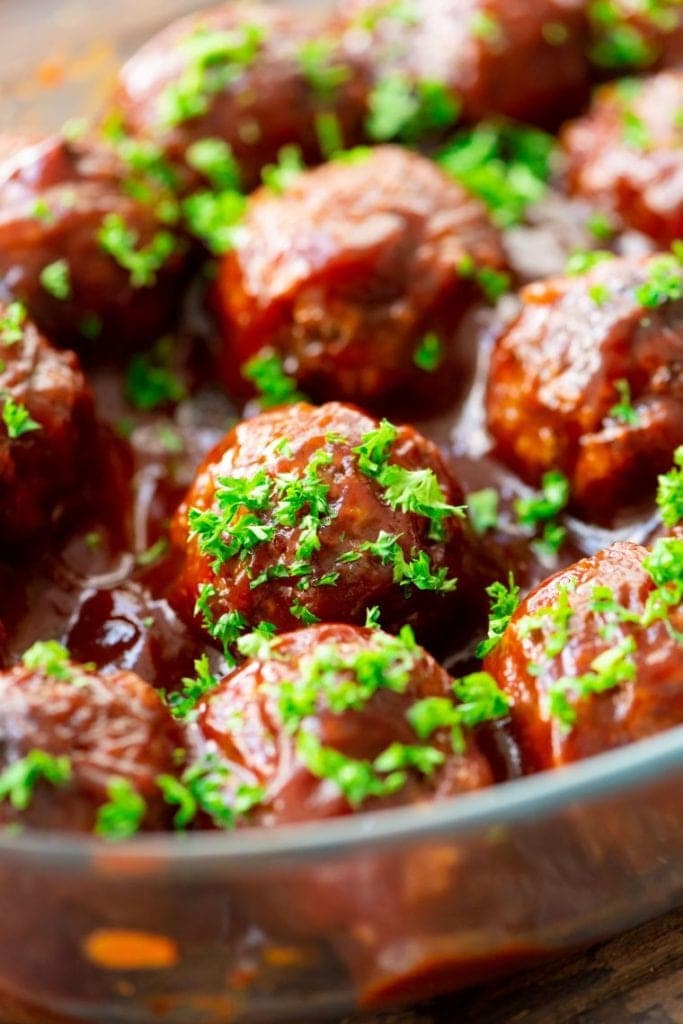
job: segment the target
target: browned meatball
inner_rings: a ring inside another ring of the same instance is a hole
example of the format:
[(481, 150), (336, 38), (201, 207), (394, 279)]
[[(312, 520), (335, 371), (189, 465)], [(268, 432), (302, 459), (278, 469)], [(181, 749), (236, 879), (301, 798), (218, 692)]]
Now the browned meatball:
[(586, 25), (583, 14), (584, 0), (417, 0), (409, 3), (388, 3), (384, 0), (340, 0), (336, 23), (344, 34), (346, 50), (354, 61), (366, 63), (368, 76), (374, 83), (374, 93), (370, 95), (368, 130), (379, 141), (428, 128), (444, 128), (460, 114), (469, 121), (502, 114), (528, 121), (554, 122), (578, 107), (587, 88)]
[(581, 276), (552, 279), (529, 286), (521, 293), (522, 312), (499, 339), (493, 352), (487, 395), (488, 423), (501, 458), (531, 483), (537, 483), (546, 471), (559, 468), (570, 478), (574, 507), (589, 519), (606, 520), (624, 504), (633, 504), (645, 498), (658, 473), (669, 467), (673, 451), (683, 440), (683, 303), (683, 270), (674, 257), (667, 255), (638, 260), (605, 260)]
[(652, 554), (636, 544), (618, 543), (558, 573), (537, 587), (517, 609), (498, 647), (485, 659), (485, 666), (512, 701), (511, 712), (513, 725), (530, 769), (554, 767), (638, 740), (683, 722), (683, 686), (680, 638), (683, 625), (681, 566), (683, 562), (683, 541), (670, 538), (660, 541)]
[(47, 530), (73, 502), (74, 490), (81, 482), (87, 453), (92, 445), (94, 422), (92, 395), (73, 352), (57, 352), (26, 318), (26, 310), (18, 303), (0, 306), (0, 405), (2, 420), (0, 427), (0, 530), (2, 547), (7, 550), (15, 543), (28, 540)]
[(327, 113), (336, 115), (346, 145), (358, 135), (361, 104), (353, 99), (359, 86), (348, 60), (342, 58), (320, 19), (310, 10), (305, 17), (264, 5), (226, 3), (175, 22), (147, 43), (122, 69), (119, 98), (129, 130), (158, 139), (172, 157), (182, 157), (190, 144), (205, 138), (220, 138), (229, 144), (239, 163), (247, 188), (257, 184), (262, 167), (274, 161), (285, 144), (299, 144), (308, 158), (320, 156), (317, 117)]
[(134, 176), (107, 147), (85, 141), (71, 143), (58, 136), (15, 150), (0, 163), (0, 285), (4, 291), (24, 301), (40, 328), (61, 344), (71, 347), (91, 347), (108, 341), (107, 355), (154, 338), (166, 327), (179, 302), (179, 280), (185, 264), (184, 244), (168, 227), (158, 221), (154, 197), (160, 198), (152, 184), (149, 202), (132, 198), (126, 191), (127, 174)]
[(66, 650), (53, 642), (35, 644), (25, 655), (23, 664), (0, 674), (0, 748), (2, 752), (0, 782), (0, 822), (71, 831), (92, 831), (103, 806), (112, 799), (111, 784), (125, 787), (146, 802), (146, 811), (142, 806), (127, 819), (132, 827), (160, 828), (168, 816), (156, 780), (158, 775), (172, 772), (179, 737), (174, 724), (153, 688), (128, 671), (105, 676), (70, 661)]
[(611, 217), (620, 219), (624, 225), (642, 232), (664, 245), (683, 235), (683, 122), (680, 117), (683, 106), (683, 71), (667, 71), (639, 81), (632, 80), (601, 88), (591, 110), (586, 116), (568, 125), (563, 132), (562, 141), (567, 161), (567, 182), (572, 193), (604, 209)]
[[(355, 162), (335, 162), (302, 175), (280, 197), (264, 189), (252, 196), (236, 248), (223, 259), (217, 287), (217, 302), (224, 338), (222, 361), (224, 379), (233, 386), (240, 366), (268, 345), (285, 358), (287, 367), (306, 391), (324, 397), (376, 403), (398, 394), (435, 398), (440, 382), (447, 381), (452, 396), (455, 378), (462, 377), (466, 359), (453, 343), (453, 334), (466, 309), (483, 296), (476, 281), (487, 276), (497, 283), (504, 259), (500, 238), (482, 205), (426, 158), (395, 147), (380, 147)], [(434, 356), (424, 365), (420, 353), (431, 336)]]
[[(190, 750), (200, 762), (218, 756), (228, 770), (224, 785), (226, 803), (233, 804), (238, 786), (246, 784), (262, 790), (250, 820), (268, 826), (334, 816), (362, 810), (445, 798), (492, 784), (491, 770), (469, 728), (456, 729), (455, 741), (445, 713), (440, 727), (420, 729), (425, 699), (435, 698), (457, 719), (457, 707), (453, 680), (414, 640), (408, 630), (396, 637), (381, 632), (341, 625), (322, 625), (284, 635), (264, 645), (256, 657), (222, 680), (199, 707), (195, 724), (190, 726)], [(504, 700), (498, 712), (505, 712)]]
[(392, 631), (409, 621), (423, 633), (435, 629), (453, 607), (476, 604), (470, 592), (474, 573), (468, 527), (457, 512), (463, 496), (434, 445), (410, 427), (380, 423), (350, 406), (332, 403), (316, 408), (301, 404), (263, 414), (236, 427), (204, 461), (172, 527), (175, 543), (184, 556), (173, 597), (188, 618), (194, 614), (225, 647), (245, 629), (266, 621), (282, 631), (318, 621), (363, 623), (368, 608), (379, 605), (382, 625)]

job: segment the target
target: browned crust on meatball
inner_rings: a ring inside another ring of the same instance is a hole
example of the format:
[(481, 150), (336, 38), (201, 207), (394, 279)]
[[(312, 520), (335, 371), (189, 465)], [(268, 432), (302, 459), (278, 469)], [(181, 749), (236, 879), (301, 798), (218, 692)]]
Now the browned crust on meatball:
[[(683, 722), (683, 683), (681, 679), (681, 648), (662, 619), (646, 628), (636, 623), (615, 622), (612, 615), (594, 610), (596, 587), (609, 588), (615, 602), (640, 616), (655, 585), (642, 563), (649, 551), (638, 545), (620, 542), (553, 575), (534, 590), (518, 608), (497, 648), (485, 660), (485, 667), (511, 699), (511, 722), (529, 769), (536, 770), (556, 767), (653, 735)], [(575, 678), (589, 671), (596, 656), (633, 636), (636, 672), (633, 681), (574, 703), (577, 716), (574, 726), (567, 731), (549, 711), (548, 696), (551, 686), (564, 676)], [(571, 610), (566, 644), (557, 656), (547, 659), (545, 652), (552, 623), (548, 628), (527, 630), (524, 624), (527, 617), (557, 607), (559, 599), (566, 600)], [(671, 624), (680, 631), (683, 624), (683, 613), (679, 605), (671, 613)]]
[[(584, 275), (546, 280), (530, 286), (521, 293), (522, 312), (498, 340), (493, 353), (487, 391), (488, 422), (499, 456), (531, 483), (538, 483), (545, 471), (559, 468), (570, 478), (574, 508), (590, 519), (608, 519), (621, 505), (639, 503), (654, 485), (656, 475), (669, 467), (675, 446), (683, 442), (683, 304), (670, 300), (655, 308), (643, 308), (636, 291), (647, 279), (657, 257), (640, 260), (608, 260)], [(637, 421), (623, 422), (611, 412), (619, 403), (618, 381), (627, 381)]]

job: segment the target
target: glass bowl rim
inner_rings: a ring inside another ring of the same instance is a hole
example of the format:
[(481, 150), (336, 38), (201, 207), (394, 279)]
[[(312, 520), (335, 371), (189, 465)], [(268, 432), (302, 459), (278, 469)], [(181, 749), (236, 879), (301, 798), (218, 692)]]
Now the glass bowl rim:
[[(148, 833), (117, 843), (90, 836), (32, 830), (20, 834), (0, 833), (0, 856), (21, 856), (22, 860), (68, 872), (82, 872), (97, 864), (101, 873), (129, 875), (131, 869), (145, 873), (147, 881), (168, 880), (169, 875), (182, 877), (188, 882), (205, 880), (213, 874), (257, 872), (285, 862), (305, 863), (354, 855), (431, 840), (454, 839), (480, 829), (524, 823), (563, 810), (582, 801), (589, 803), (609, 795), (623, 795), (629, 788), (664, 779), (683, 765), (683, 725), (665, 732), (561, 768), (502, 783), (449, 800), (420, 805), (361, 813), (322, 821), (267, 828), (251, 827), (234, 832)], [(144, 867), (159, 867), (160, 875), (147, 874)]]

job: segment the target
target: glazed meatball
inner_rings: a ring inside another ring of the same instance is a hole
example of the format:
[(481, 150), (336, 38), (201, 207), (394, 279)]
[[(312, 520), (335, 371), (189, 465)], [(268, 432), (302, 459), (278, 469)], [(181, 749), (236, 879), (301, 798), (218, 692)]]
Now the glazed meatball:
[[(463, 378), (465, 358), (451, 337), (466, 309), (483, 296), (477, 280), (490, 274), (497, 280), (504, 261), (500, 238), (482, 205), (426, 158), (395, 147), (381, 147), (352, 162), (335, 162), (300, 176), (281, 196), (264, 189), (252, 196), (236, 248), (223, 259), (217, 287), (217, 305), (223, 328), (222, 376), (233, 388), (238, 369), (265, 346), (274, 349), (306, 392), (325, 398), (337, 398), (376, 404), (399, 394), (435, 398), (440, 382), (447, 381), (451, 397), (454, 381)], [(420, 354), (431, 337), (435, 356), (424, 365)]]
[(521, 294), (522, 308), (518, 317), (499, 339), (493, 351), (487, 394), (488, 423), (500, 457), (531, 483), (538, 483), (546, 470), (559, 469), (569, 477), (574, 508), (590, 520), (607, 520), (624, 504), (635, 504), (646, 496), (658, 473), (670, 466), (672, 453), (683, 440), (683, 305), (680, 300), (683, 270), (673, 255), (641, 259), (606, 259), (582, 275), (551, 279), (528, 286)]
[[(683, 723), (683, 688), (680, 639), (683, 625), (680, 574), (683, 542), (670, 538), (659, 542), (652, 553), (642, 546), (619, 542), (555, 575), (535, 589), (517, 609), (498, 646), (487, 658), (484, 665), (511, 700), (511, 720), (529, 769), (547, 769), (629, 743)], [(678, 569), (671, 570), (670, 561), (677, 561)]]
[(157, 139), (172, 158), (182, 158), (190, 144), (206, 138), (218, 138), (228, 143), (242, 170), (244, 186), (252, 187), (259, 181), (261, 168), (277, 159), (279, 150), (287, 144), (298, 144), (308, 158), (320, 157), (317, 125), (320, 115), (335, 115), (345, 143), (350, 144), (359, 133), (362, 104), (353, 99), (359, 85), (349, 61), (336, 52), (336, 45), (310, 11), (305, 20), (293, 13), (257, 4), (225, 4), (180, 20), (149, 41), (122, 69), (119, 100), (130, 131)]
[(572, 193), (602, 208), (613, 220), (650, 236), (659, 243), (665, 245), (683, 235), (683, 125), (680, 114), (683, 104), (683, 71), (667, 71), (643, 80), (624, 82), (606, 86), (599, 91), (590, 112), (584, 117), (568, 125), (562, 136), (562, 143), (567, 162), (567, 182)]
[[(168, 817), (155, 779), (174, 770), (174, 752), (180, 745), (176, 727), (155, 691), (136, 675), (124, 671), (105, 676), (69, 660), (68, 652), (53, 641), (35, 644), (26, 654), (22, 664), (0, 674), (1, 822), (18, 822), (25, 826), (73, 831), (92, 831), (102, 808), (111, 798), (110, 788), (115, 779), (146, 801), (146, 810), (137, 824), (147, 828), (161, 828)], [(22, 794), (22, 779), (27, 792)]]
[[(388, 3), (384, 0), (340, 0), (336, 21), (352, 60), (366, 63), (367, 75), (374, 85), (369, 100), (368, 132), (379, 141), (428, 128), (445, 128), (459, 116), (471, 121), (501, 114), (529, 121), (554, 122), (579, 107), (587, 88), (586, 29), (582, 0), (422, 0), (408, 4)], [(391, 105), (391, 93), (400, 98)], [(404, 117), (396, 116), (397, 104)]]
[(91, 393), (74, 353), (56, 351), (26, 317), (26, 310), (19, 302), (0, 306), (0, 397), (2, 421), (0, 428), (0, 521), (3, 550), (7, 551), (16, 543), (35, 538), (49, 529), (73, 503), (75, 489), (79, 491), (94, 432), (94, 413)]
[(134, 178), (111, 149), (84, 140), (72, 143), (58, 136), (15, 150), (0, 163), (0, 288), (25, 303), (39, 327), (63, 346), (89, 348), (107, 342), (107, 355), (153, 339), (166, 327), (179, 302), (179, 285), (185, 263), (184, 244), (169, 228), (158, 221), (154, 199), (160, 200), (154, 186), (143, 182), (151, 197), (143, 202), (127, 194), (128, 178)]
[(238, 786), (258, 787), (261, 793), (250, 821), (271, 825), (343, 815), (362, 807), (367, 810), (449, 797), (488, 785), (493, 781), (491, 770), (470, 729), (462, 729), (455, 744), (450, 728), (443, 726), (432, 731), (420, 729), (420, 714), (431, 697), (458, 715), (453, 680), (414, 640), (409, 630), (396, 637), (378, 631), (331, 624), (300, 630), (261, 645), (259, 654), (222, 680), (198, 709), (195, 723), (190, 728), (189, 751), (201, 764), (218, 757), (228, 771), (224, 782), (227, 804), (233, 803)]
[(470, 593), (475, 561), (467, 528), (458, 510), (463, 496), (434, 445), (411, 428), (377, 421), (350, 406), (331, 403), (316, 409), (302, 403), (263, 414), (236, 427), (206, 459), (172, 525), (172, 534), (184, 560), (172, 597), (186, 617), (196, 616), (214, 638), (225, 643), (245, 629), (266, 621), (282, 632), (319, 621), (363, 624), (368, 608), (379, 606), (382, 625), (392, 631), (408, 621), (424, 634), (435, 629), (454, 608), (477, 604)]

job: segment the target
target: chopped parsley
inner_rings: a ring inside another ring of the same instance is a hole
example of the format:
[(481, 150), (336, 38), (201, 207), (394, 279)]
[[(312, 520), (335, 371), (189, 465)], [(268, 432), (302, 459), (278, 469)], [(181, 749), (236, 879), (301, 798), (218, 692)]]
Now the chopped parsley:
[(229, 144), (219, 138), (206, 138), (198, 141), (189, 147), (186, 153), (186, 159), (189, 165), (205, 177), (215, 191), (240, 191), (242, 182), (240, 167)]
[(615, 388), (618, 394), (619, 400), (609, 411), (609, 416), (620, 424), (631, 426), (640, 426), (640, 417), (637, 411), (632, 404), (630, 384), (627, 379), (620, 379), (615, 381)]
[(133, 356), (127, 368), (125, 387), (126, 397), (137, 410), (149, 411), (171, 403), (177, 403), (186, 396), (186, 388), (182, 380), (168, 365), (171, 346), (168, 339), (163, 339), (151, 353), (139, 353)]
[(433, 332), (429, 332), (422, 338), (414, 352), (413, 357), (414, 364), (420, 369), (428, 373), (434, 373), (440, 366), (443, 360), (443, 345), (438, 335)]
[(316, 736), (302, 730), (297, 739), (296, 751), (298, 757), (311, 774), (318, 778), (332, 782), (352, 807), (358, 807), (372, 797), (377, 798), (390, 796), (402, 788), (407, 783), (407, 774), (405, 770), (389, 770), (388, 774), (383, 774), (380, 767), (382, 754), (374, 763), (366, 760), (349, 758), (333, 748), (324, 747)]
[(141, 567), (149, 567), (154, 565), (169, 551), (169, 542), (167, 538), (162, 536), (147, 548), (139, 552), (136, 556), (136, 564)]
[[(53, 679), (70, 683), (83, 680), (82, 674), (71, 663), (69, 650), (56, 640), (36, 641), (22, 656), (22, 662), (25, 667), (31, 670), (40, 672)], [(90, 663), (81, 667), (82, 671), (91, 671), (95, 668), (94, 664)]]
[(408, 711), (407, 718), (420, 739), (427, 739), (440, 729), (450, 729), (453, 752), (463, 754), (466, 748), (463, 727), (472, 728), (487, 721), (492, 721), (505, 716), (509, 707), (509, 701), (488, 672), (476, 672), (453, 682), (453, 691), (458, 703), (447, 697), (427, 697), (415, 703)]
[(308, 40), (299, 46), (297, 53), (297, 59), (301, 73), (305, 79), (322, 98), (330, 99), (351, 76), (351, 69), (336, 57), (338, 46), (335, 39), (320, 37)]
[(474, 128), (459, 131), (436, 158), (443, 169), (471, 193), (479, 197), (488, 207), (496, 224), (503, 229), (521, 222), (528, 207), (540, 201), (545, 194), (552, 169), (556, 141), (549, 135), (535, 128), (502, 120), (482, 122)]
[(467, 510), (472, 527), (478, 536), (482, 536), (491, 530), (496, 529), (499, 524), (498, 508), (499, 504), (499, 494), (495, 488), (490, 487), (474, 492), (470, 492), (467, 497)]
[(164, 266), (175, 250), (176, 244), (174, 236), (168, 231), (157, 232), (146, 247), (138, 248), (139, 234), (134, 228), (129, 228), (120, 214), (112, 213), (106, 215), (97, 234), (99, 246), (130, 274), (130, 282), (133, 288), (145, 288), (153, 286), (156, 282), (158, 273)]
[(0, 318), (0, 342), (5, 346), (11, 346), (22, 340), (27, 316), (27, 311), (25, 305), (20, 302), (13, 302), (5, 308), (4, 314)]
[(373, 142), (387, 142), (393, 139), (412, 141), (429, 132), (450, 127), (457, 121), (461, 106), (459, 99), (439, 80), (424, 79), (414, 82), (399, 73), (391, 73), (379, 79), (369, 96), (369, 112), (366, 122), (366, 131)]
[(410, 470), (388, 461), (391, 448), (398, 435), (397, 429), (386, 418), (375, 428), (364, 435), (354, 452), (358, 457), (358, 465), (361, 472), (377, 482), (384, 492), (384, 501), (394, 510), (421, 515), (430, 521), (429, 539), (442, 540), (445, 535), (444, 522), (453, 517), (462, 517), (466, 514), (463, 506), (453, 506), (446, 502), (444, 493), (433, 469)]
[(226, 791), (226, 786), (231, 774), (229, 768), (214, 755), (209, 755), (185, 770), (180, 779), (170, 775), (159, 775), (156, 781), (167, 803), (178, 807), (173, 823), (176, 830), (183, 831), (195, 822), (200, 813), (207, 815), (216, 827), (228, 830), (234, 828), (238, 818), (245, 816), (266, 798), (262, 787), (239, 784), (231, 796)]
[(296, 381), (286, 373), (282, 358), (276, 351), (266, 348), (250, 359), (242, 368), (242, 373), (245, 378), (253, 383), (258, 393), (260, 406), (265, 409), (293, 403), (304, 400), (305, 396), (297, 389)]
[(216, 620), (211, 606), (219, 594), (212, 584), (203, 584), (199, 589), (198, 595), (194, 609), (194, 614), (201, 617), (203, 626), (210, 636), (222, 647), (224, 656), (229, 665), (235, 665), (235, 660), (232, 649), (239, 637), (248, 630), (249, 624), (243, 615), (235, 610), (223, 613)]
[(604, 651), (592, 661), (589, 672), (576, 677), (562, 677), (548, 688), (548, 703), (550, 715), (559, 720), (564, 731), (570, 731), (578, 717), (573, 701), (583, 700), (592, 695), (602, 693), (634, 680), (636, 675), (636, 665), (632, 656), (636, 649), (635, 639), (631, 636), (625, 638), (617, 645)]
[(677, 24), (675, 7), (679, 0), (644, 0), (636, 5), (625, 4), (619, 0), (591, 0), (587, 9), (590, 24), (593, 30), (594, 40), (589, 52), (590, 59), (599, 67), (613, 70), (642, 69), (651, 65), (658, 56), (659, 48), (648, 37), (641, 27), (630, 20), (634, 13), (647, 24), (660, 31), (671, 31)]
[(10, 439), (16, 439), (27, 433), (42, 429), (40, 424), (32, 419), (26, 406), (21, 403), (14, 400), (11, 396), (6, 396), (4, 400), (2, 411), (2, 418), (7, 430), (8, 435)]
[(608, 285), (601, 282), (597, 282), (590, 285), (588, 289), (588, 295), (597, 306), (604, 306), (610, 299), (612, 294)]
[(677, 255), (665, 254), (653, 258), (648, 265), (648, 273), (647, 278), (643, 283), (636, 287), (635, 296), (640, 305), (646, 308), (655, 308), (670, 301), (675, 301), (683, 298), (683, 268)]
[(0, 774), (0, 801), (9, 801), (15, 810), (24, 811), (29, 807), (36, 787), (40, 781), (44, 781), (55, 787), (61, 787), (67, 785), (71, 779), (71, 763), (67, 756), (54, 756), (42, 750), (34, 749), (22, 758), (8, 765)]
[(277, 195), (283, 195), (305, 170), (305, 165), (300, 147), (296, 145), (287, 145), (279, 151), (277, 164), (265, 166), (262, 171), (262, 180), (264, 185)]
[(601, 263), (611, 260), (615, 258), (613, 253), (607, 250), (601, 250), (576, 250), (570, 256), (565, 269), (565, 273), (569, 276), (579, 276), (585, 274)]
[(205, 244), (214, 255), (219, 256), (233, 249), (238, 239), (247, 201), (245, 196), (235, 190), (228, 189), (220, 192), (203, 191), (192, 194), (183, 201), (182, 208), (188, 230), (197, 238)]
[(107, 787), (108, 801), (99, 807), (95, 827), (96, 834), (110, 840), (122, 840), (133, 836), (139, 831), (147, 811), (146, 801), (137, 791), (129, 780), (122, 777), (116, 777), (109, 780)]
[(683, 445), (676, 450), (674, 457), (674, 467), (665, 474), (660, 475), (658, 482), (657, 503), (659, 508), (662, 521), (667, 528), (674, 528), (683, 518)]
[(315, 117), (315, 129), (321, 153), (327, 161), (336, 158), (338, 154), (344, 150), (344, 138), (341, 124), (336, 114), (332, 112), (322, 112)]
[(158, 114), (162, 126), (171, 128), (205, 115), (209, 110), (213, 97), (229, 87), (252, 65), (260, 53), (265, 35), (263, 27), (255, 24), (243, 24), (230, 31), (211, 31), (202, 25), (180, 43), (179, 48), (186, 60), (186, 66), (180, 77), (166, 88), (159, 99)]
[(325, 708), (338, 715), (350, 710), (361, 711), (380, 689), (387, 689), (400, 693), (405, 692), (419, 653), (412, 630), (406, 625), (397, 637), (374, 630), (367, 646), (350, 648), (335, 644), (321, 644), (309, 655), (301, 659), (295, 679), (281, 682), (278, 692), (278, 707), (284, 726), (292, 734), (296, 733), (306, 718)]
[(182, 679), (182, 691), (168, 694), (166, 701), (174, 717), (182, 721), (187, 721), (203, 697), (217, 686), (218, 681), (211, 671), (208, 655), (204, 654), (194, 662), (195, 677)]
[(476, 650), (477, 658), (483, 658), (493, 651), (502, 638), (509, 623), (519, 604), (520, 587), (515, 584), (513, 574), (510, 572), (507, 586), (502, 582), (495, 582), (485, 589), (490, 599), (490, 610), (488, 632), (488, 637), (479, 644)]
[(510, 289), (510, 276), (506, 273), (487, 266), (477, 266), (472, 256), (468, 254), (459, 261), (456, 267), (456, 273), (461, 278), (474, 281), (481, 289), (487, 301), (493, 305)]
[(519, 499), (515, 502), (515, 509), (520, 525), (536, 532), (542, 526), (542, 534), (536, 545), (536, 549), (542, 557), (555, 555), (562, 545), (566, 535), (564, 528), (555, 522), (555, 517), (565, 509), (569, 501), (570, 495), (569, 481), (563, 473), (556, 469), (543, 474), (541, 493), (531, 498)]
[(273, 641), (277, 631), (273, 623), (261, 622), (252, 633), (246, 634), (237, 640), (237, 648), (240, 654), (247, 658), (259, 660), (274, 660), (276, 656), (274, 652)]
[(72, 288), (69, 263), (64, 259), (58, 259), (43, 268), (39, 276), (40, 283), (46, 292), (59, 301), (66, 301), (72, 297)]

